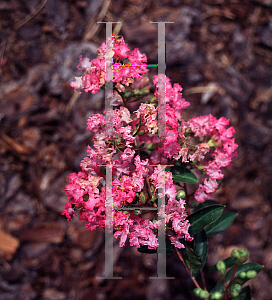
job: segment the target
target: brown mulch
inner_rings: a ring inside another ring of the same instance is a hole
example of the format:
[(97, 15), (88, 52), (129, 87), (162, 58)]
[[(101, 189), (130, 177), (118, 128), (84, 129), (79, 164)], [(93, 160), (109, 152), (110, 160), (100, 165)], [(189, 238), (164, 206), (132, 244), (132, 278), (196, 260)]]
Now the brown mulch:
[[(0, 300), (60, 300), (171, 299), (175, 300), (194, 299), (187, 290), (192, 290), (192, 284), (175, 256), (168, 257), (167, 275), (176, 279), (169, 280), (153, 280), (148, 278), (156, 275), (156, 254), (139, 254), (135, 248), (114, 246), (115, 274), (123, 280), (98, 280), (104, 269), (104, 232), (100, 231), (87, 232), (83, 224), (76, 219), (69, 223), (61, 213), (67, 198), (64, 189), (69, 173), (79, 171), (79, 162), (85, 155), (85, 151), (93, 135), (86, 131), (86, 120), (91, 114), (103, 111), (104, 93), (75, 95), (69, 84), (79, 73), (76, 68), (79, 55), (95, 58), (97, 48), (105, 39), (105, 25), (96, 21), (122, 21), (122, 27), (115, 28), (124, 38), (131, 48), (137, 47), (147, 55), (149, 64), (155, 64), (157, 59), (157, 26), (149, 21), (171, 21), (175, 23), (166, 25), (166, 73), (173, 83), (178, 82), (184, 89), (184, 97), (192, 104), (184, 114), (184, 118), (211, 113), (217, 117), (224, 116), (231, 119), (231, 125), (235, 126), (239, 157), (234, 159), (233, 166), (226, 169), (224, 182), (214, 198), (227, 206), (227, 210), (238, 212), (239, 216), (228, 230), (213, 237), (210, 241), (209, 267), (218, 260), (226, 258), (234, 247), (246, 247), (250, 253), (250, 261), (265, 265), (265, 269), (250, 283), (254, 300), (270, 300), (272, 292), (272, 216), (271, 212), (272, 192), (272, 0), (196, 0), (154, 0), (150, 1), (134, 0), (101, 1), (97, 0), (1, 0), (0, 5), (0, 205), (1, 210), (0, 227)], [(213, 287), (218, 274), (207, 277), (207, 287)], [(150, 75), (155, 74), (156, 68), (150, 68)]]

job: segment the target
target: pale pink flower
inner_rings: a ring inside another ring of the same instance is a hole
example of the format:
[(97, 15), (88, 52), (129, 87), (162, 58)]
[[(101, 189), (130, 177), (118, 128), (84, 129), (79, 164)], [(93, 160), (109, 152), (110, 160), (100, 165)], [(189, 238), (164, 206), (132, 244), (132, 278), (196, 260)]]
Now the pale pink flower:
[(205, 156), (205, 154), (207, 154), (209, 152), (210, 148), (208, 144), (209, 143), (200, 143), (197, 150), (192, 154), (191, 154), (188, 156), (191, 161), (194, 161), (192, 160), (197, 159), (199, 161), (203, 160)]
[(210, 178), (208, 181), (206, 177), (204, 180), (204, 182), (203, 187), (206, 193), (209, 194), (214, 193), (216, 190), (218, 186), (218, 182), (217, 181)]
[(75, 77), (75, 81), (71, 82), (70, 86), (73, 88), (74, 88), (75, 91), (81, 94), (82, 90), (84, 87), (84, 83), (82, 79), (82, 77)]
[(92, 116), (88, 118), (87, 123), (87, 130), (91, 130), (96, 133), (100, 134), (105, 132), (105, 127), (104, 129), (105, 121), (105, 116), (100, 114), (93, 114)]
[(205, 200), (210, 198), (210, 196), (206, 194), (206, 192), (204, 190), (203, 186), (200, 185), (196, 192), (195, 191), (194, 197), (197, 201), (202, 202), (206, 201)]
[(224, 176), (221, 171), (220, 167), (218, 167), (218, 165), (214, 162), (209, 163), (205, 168), (204, 166), (204, 170), (210, 178), (215, 180), (216, 179), (222, 179)]
[(90, 70), (92, 66), (92, 64), (89, 59), (90, 58), (86, 58), (82, 59), (82, 55), (80, 55), (79, 60), (79, 65), (78, 63), (77, 69), (82, 72), (85, 72)]

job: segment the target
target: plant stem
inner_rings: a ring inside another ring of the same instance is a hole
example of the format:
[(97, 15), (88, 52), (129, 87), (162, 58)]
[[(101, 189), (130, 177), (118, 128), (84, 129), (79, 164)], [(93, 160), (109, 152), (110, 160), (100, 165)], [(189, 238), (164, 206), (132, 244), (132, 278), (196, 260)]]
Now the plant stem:
[(186, 207), (188, 216), (190, 215), (190, 206), (189, 208), (190, 204), (190, 201), (188, 195), (186, 183), (184, 183), (185, 198), (186, 203)]
[(223, 298), (223, 300), (228, 300), (228, 291), (234, 280), (235, 274), (238, 266), (236, 263), (233, 269), (233, 270), (229, 283), (226, 288)]
[(204, 274), (202, 268), (200, 272), (203, 284), (205, 290), (207, 291), (207, 287), (206, 286)]
[(172, 245), (173, 249), (177, 255), (179, 259), (183, 265), (189, 277), (190, 277), (197, 288), (201, 288), (195, 278), (191, 276), (189, 271), (186, 265), (184, 260), (181, 255), (177, 249), (174, 245)]

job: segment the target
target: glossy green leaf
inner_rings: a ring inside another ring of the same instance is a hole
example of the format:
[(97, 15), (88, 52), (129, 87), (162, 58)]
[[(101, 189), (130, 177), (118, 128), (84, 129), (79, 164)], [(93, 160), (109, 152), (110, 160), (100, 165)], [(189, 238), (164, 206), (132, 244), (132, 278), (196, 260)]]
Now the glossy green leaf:
[[(238, 266), (235, 273), (235, 278), (238, 277), (239, 273), (243, 271), (244, 272), (246, 272), (250, 270), (255, 270), (258, 274), (264, 267), (264, 266), (254, 263), (247, 263)], [(225, 277), (227, 285), (228, 284), (229, 284), (231, 276), (232, 276), (233, 268), (235, 267), (232, 267), (227, 273)], [(234, 281), (242, 285), (251, 279), (245, 278), (239, 278)], [(215, 289), (215, 291), (222, 292), (223, 286), (221, 282), (219, 281), (216, 286)]]
[(213, 205), (218, 204), (220, 205), (220, 203), (214, 200), (207, 200), (203, 202), (199, 204), (198, 204), (194, 210), (194, 212), (202, 208)]
[(212, 206), (205, 207), (193, 213), (189, 216), (188, 215), (188, 219), (191, 225), (189, 229), (189, 232), (191, 235), (196, 233), (200, 231), (206, 227), (208, 225), (214, 222), (219, 218), (223, 211), (225, 207), (226, 206), (220, 205), (210, 205)]
[(166, 171), (170, 171), (171, 172), (173, 176), (173, 180), (175, 181), (187, 183), (197, 183), (198, 181), (197, 177), (196, 176), (193, 172), (186, 168), (181, 166), (172, 166), (174, 167), (167, 168)]
[(191, 248), (187, 247), (187, 248), (182, 249), (182, 255), (186, 265), (189, 270), (192, 274), (193, 275), (197, 274), (201, 269), (203, 264), (201, 259)]
[[(235, 264), (235, 259), (232, 257), (230, 257), (228, 258), (224, 260), (223, 260), (225, 264), (227, 269), (233, 267)], [(216, 264), (215, 265), (211, 267), (208, 271), (209, 272), (213, 272), (217, 271)]]
[(240, 294), (243, 295), (244, 295), (243, 300), (251, 300), (251, 295), (250, 288), (251, 287), (247, 286), (243, 288)]
[(238, 213), (231, 212), (227, 212), (223, 214), (215, 221), (215, 222), (207, 226), (205, 229), (207, 236), (207, 237), (211, 237), (218, 233), (223, 231), (227, 229), (232, 223), (236, 217), (237, 217)]
[(194, 249), (196, 254), (201, 258), (202, 262), (202, 267), (205, 265), (208, 251), (208, 244), (207, 237), (204, 229), (201, 231), (195, 234), (194, 239)]

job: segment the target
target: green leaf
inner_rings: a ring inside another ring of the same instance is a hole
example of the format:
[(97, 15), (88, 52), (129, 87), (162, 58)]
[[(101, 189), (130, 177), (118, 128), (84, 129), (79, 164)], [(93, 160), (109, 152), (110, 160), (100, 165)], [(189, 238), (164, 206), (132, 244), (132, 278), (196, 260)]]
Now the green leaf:
[(240, 294), (243, 295), (244, 295), (243, 300), (251, 300), (251, 295), (250, 288), (251, 287), (247, 286), (243, 288)]
[[(235, 264), (235, 259), (232, 257), (230, 257), (228, 258), (224, 260), (223, 260), (226, 266), (226, 268), (230, 268), (234, 266)], [(215, 265), (211, 267), (208, 271), (209, 272), (213, 272), (217, 271), (216, 263)]]
[(206, 262), (206, 259), (208, 251), (208, 246), (207, 237), (204, 229), (201, 231), (195, 234), (194, 238), (194, 242), (195, 246), (194, 249), (196, 254), (201, 258), (202, 262), (202, 268), (203, 268)]
[(205, 231), (206, 230), (203, 230), (195, 234), (194, 238), (195, 248), (195, 252), (201, 259), (203, 263), (203, 267), (206, 262), (206, 259), (208, 251), (208, 246), (207, 237)]
[(189, 229), (189, 232), (191, 235), (196, 233), (200, 231), (206, 227), (208, 225), (214, 222), (219, 218), (223, 211), (225, 207), (226, 206), (220, 205), (210, 205), (212, 206), (205, 207), (193, 213), (189, 216), (188, 215), (188, 219), (191, 225)]
[(194, 210), (194, 212), (202, 208), (213, 205), (218, 204), (220, 205), (220, 203), (214, 200), (207, 200), (203, 202), (198, 205)]
[[(255, 270), (258, 274), (264, 267), (264, 266), (254, 263), (247, 263), (238, 266), (235, 273), (235, 278), (238, 277), (239, 273), (243, 271), (246, 272), (250, 270)], [(225, 277), (227, 285), (228, 284), (229, 284), (231, 276), (232, 276), (233, 268), (235, 267), (232, 267), (227, 273)], [(245, 278), (239, 278), (234, 281), (242, 285), (251, 279)], [(216, 286), (214, 290), (222, 293), (223, 286), (221, 282), (219, 281)]]
[(180, 166), (172, 166), (174, 167), (167, 168), (166, 171), (170, 171), (171, 172), (173, 176), (173, 180), (175, 181), (189, 183), (197, 183), (198, 181), (198, 180), (194, 173), (192, 172), (188, 169), (184, 167)]
[(192, 275), (194, 275), (198, 273), (201, 269), (203, 264), (201, 259), (193, 250), (193, 249), (187, 247), (187, 248), (182, 249), (182, 255), (187, 267), (192, 273)]
[(227, 229), (232, 223), (236, 217), (237, 217), (238, 213), (231, 212), (227, 212), (223, 214), (215, 221), (215, 222), (207, 226), (205, 229), (207, 236), (207, 237), (211, 237), (218, 233), (223, 231)]

